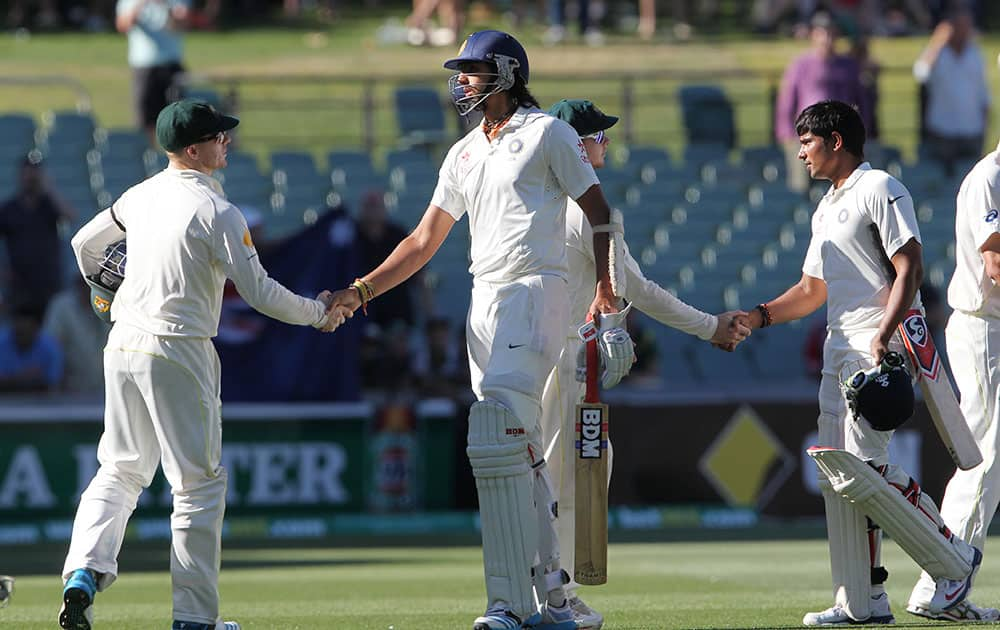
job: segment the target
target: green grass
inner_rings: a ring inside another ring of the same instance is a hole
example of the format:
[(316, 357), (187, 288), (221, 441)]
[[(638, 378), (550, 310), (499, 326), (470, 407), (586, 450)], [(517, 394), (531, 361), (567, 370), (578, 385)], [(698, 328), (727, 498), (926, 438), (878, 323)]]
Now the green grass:
[[(384, 148), (395, 143), (395, 122), (392, 115), (391, 94), (396, 81), (422, 79), (443, 87), (448, 73), (440, 67), (453, 50), (379, 45), (375, 34), (387, 14), (362, 12), (328, 26), (258, 28), (187, 35), (187, 67), (218, 85), (221, 78), (263, 79), (243, 84), (245, 149), (261, 153), (285, 145), (305, 146), (319, 154), (333, 146), (359, 146), (364, 122), (361, 101), (361, 82), (370, 80), (376, 105), (373, 123), (377, 147)], [(740, 143), (757, 144), (769, 141), (768, 91), (790, 59), (807, 47), (804, 42), (787, 39), (741, 39), (730, 37), (679, 44), (675, 42), (644, 43), (627, 34), (612, 35), (608, 46), (597, 49), (579, 45), (546, 48), (540, 44), (540, 27), (533, 25), (516, 31), (529, 51), (535, 93), (545, 106), (563, 97), (592, 97), (608, 111), (620, 112), (623, 106), (621, 75), (657, 72), (685, 73), (684, 79), (635, 80), (634, 137), (645, 143), (663, 144), (677, 151), (683, 142), (675, 91), (680, 82), (719, 81), (736, 101)], [(117, 34), (38, 34), (26, 38), (0, 33), (0, 76), (9, 79), (71, 77), (91, 93), (95, 114), (105, 127), (122, 127), (132, 124), (125, 37)], [(882, 76), (880, 113), (884, 142), (898, 145), (913, 154), (917, 113), (914, 82), (908, 70), (927, 38), (878, 39), (872, 46), (874, 57), (889, 70)], [(0, 111), (20, 110), (35, 113), (74, 106), (75, 95), (65, 84), (40, 84), (9, 87), (0, 80)], [(1000, 47), (998, 38), (985, 38), (982, 44), (990, 80), (995, 89), (1000, 79), (993, 61)], [(511, 28), (498, 19), (486, 17), (474, 18), (468, 29), (483, 25)], [(708, 77), (706, 72), (727, 72), (727, 79)], [(320, 78), (318, 82), (300, 81), (306, 77)], [(610, 79), (578, 78), (582, 74)], [(749, 75), (764, 72), (764, 79)]]
[[(221, 584), (224, 617), (239, 620), (245, 629), (435, 630), (470, 627), (472, 619), (483, 611), (484, 599), (480, 551), (475, 547), (384, 548), (226, 549)], [(605, 614), (607, 630), (703, 628), (797, 628), (804, 612), (828, 607), (831, 600), (826, 542), (813, 541), (616, 544), (610, 548), (610, 579), (607, 585), (582, 589), (586, 601)], [(170, 593), (168, 573), (162, 570), (149, 572), (125, 571), (113, 588), (97, 597), (96, 629), (133, 630), (170, 627)], [(0, 627), (28, 630), (54, 627), (61, 583), (56, 575), (21, 575), (11, 606), (0, 612)], [(899, 627), (964, 627), (923, 621), (904, 612), (909, 592), (919, 569), (891, 542), (885, 544), (885, 562), (891, 573), (887, 586)], [(978, 579), (974, 600), (995, 605), (1000, 598), (1000, 576), (988, 559)], [(122, 560), (135, 562), (134, 556), (126, 548)]]

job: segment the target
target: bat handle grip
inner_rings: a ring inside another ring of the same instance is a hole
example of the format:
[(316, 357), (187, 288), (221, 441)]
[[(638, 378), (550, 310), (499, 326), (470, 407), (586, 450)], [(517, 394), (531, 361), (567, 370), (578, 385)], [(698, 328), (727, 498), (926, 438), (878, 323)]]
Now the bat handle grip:
[[(596, 336), (587, 342), (585, 347), (586, 357), (586, 378), (585, 383), (586, 387), (584, 399), (586, 403), (599, 403), (598, 372), (598, 367), (599, 359), (598, 354), (597, 339)], [(592, 321), (592, 316), (588, 315), (588, 321)]]

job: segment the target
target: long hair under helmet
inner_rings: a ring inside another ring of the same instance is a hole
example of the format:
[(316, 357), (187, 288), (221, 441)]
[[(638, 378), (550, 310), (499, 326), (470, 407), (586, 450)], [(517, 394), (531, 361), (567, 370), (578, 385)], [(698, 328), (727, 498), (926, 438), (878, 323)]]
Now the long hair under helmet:
[(463, 116), (480, 107), (489, 96), (512, 88), (515, 83), (515, 76), (520, 76), (522, 82), (526, 85), (529, 79), (529, 67), (527, 55), (522, 45), (510, 34), (494, 30), (484, 30), (471, 33), (462, 44), (457, 57), (444, 62), (444, 68), (459, 71), (461, 63), (484, 62), (492, 65), (496, 71), (492, 73), (482, 73), (475, 75), (492, 77), (492, 81), (482, 84), (482, 91), (466, 95), (464, 86), (458, 83), (459, 72), (449, 78), (449, 92), (459, 112)]

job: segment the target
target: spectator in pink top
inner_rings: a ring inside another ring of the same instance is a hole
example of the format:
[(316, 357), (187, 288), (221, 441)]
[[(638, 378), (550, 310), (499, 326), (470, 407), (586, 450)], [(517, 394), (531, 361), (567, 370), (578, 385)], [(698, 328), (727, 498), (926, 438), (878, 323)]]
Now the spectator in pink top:
[(836, 53), (837, 28), (826, 13), (817, 13), (812, 19), (810, 35), (812, 46), (810, 50), (795, 59), (785, 71), (777, 100), (775, 126), (776, 140), (785, 148), (788, 177), (788, 186), (795, 190), (803, 191), (808, 187), (809, 179), (805, 170), (798, 160), (799, 140), (794, 128), (794, 121), (801, 111), (812, 104), (825, 100), (838, 100), (857, 106), (867, 129), (872, 129), (872, 117), (863, 90), (858, 63), (850, 56)]

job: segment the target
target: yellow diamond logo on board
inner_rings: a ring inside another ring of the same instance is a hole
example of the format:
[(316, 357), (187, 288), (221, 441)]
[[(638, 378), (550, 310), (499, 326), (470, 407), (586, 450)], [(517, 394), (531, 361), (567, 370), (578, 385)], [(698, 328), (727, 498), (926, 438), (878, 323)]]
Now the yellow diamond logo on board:
[(738, 409), (699, 461), (699, 468), (702, 474), (730, 506), (759, 507), (764, 505), (792, 471), (795, 461), (784, 446), (751, 407), (743, 405)]

